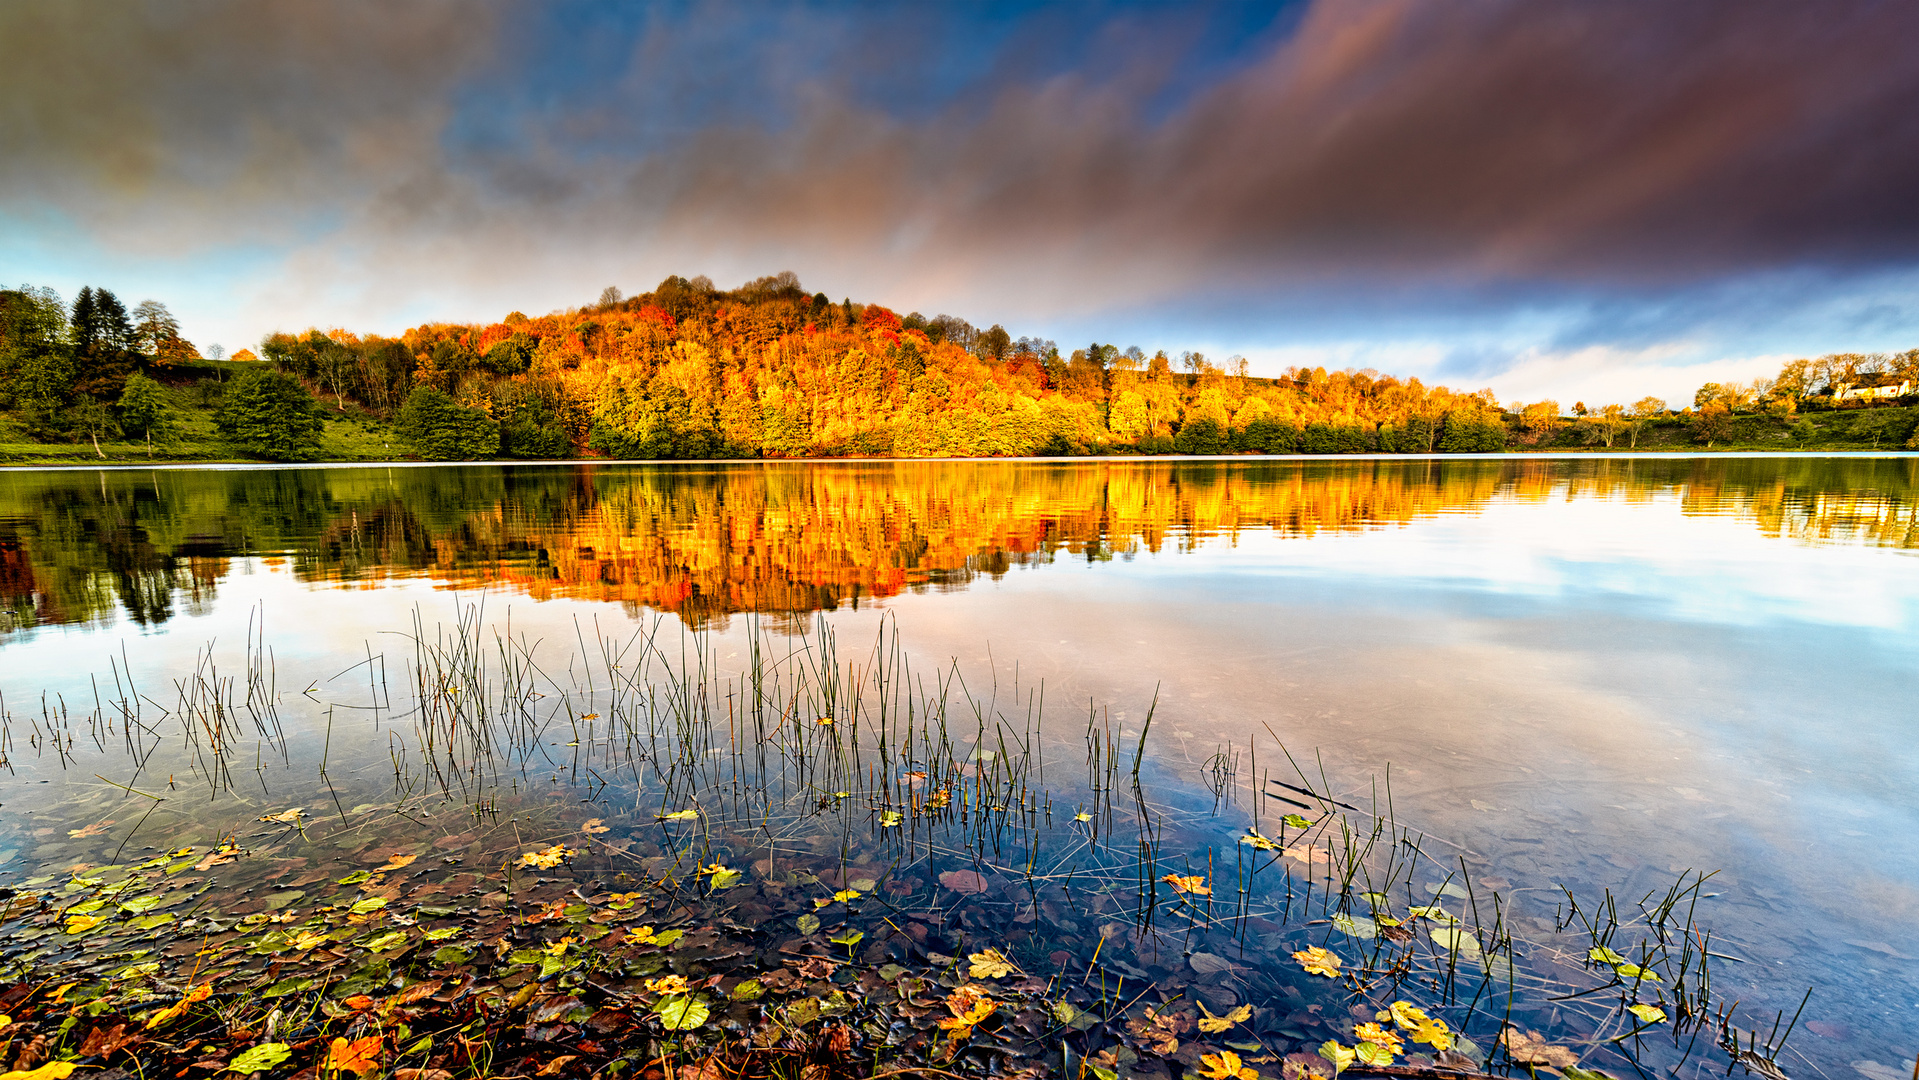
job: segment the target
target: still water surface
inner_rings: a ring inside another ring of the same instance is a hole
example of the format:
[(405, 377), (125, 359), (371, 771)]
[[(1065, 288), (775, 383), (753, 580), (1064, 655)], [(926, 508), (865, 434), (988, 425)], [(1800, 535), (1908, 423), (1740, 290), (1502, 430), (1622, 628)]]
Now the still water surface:
[[(1919, 463), (1908, 457), (1640, 458), (1462, 460), (894, 463), (7, 472), (0, 480), (0, 694), (16, 719), (65, 702), (86, 709), (114, 657), (144, 686), (166, 686), (210, 647), (234, 669), (249, 634), (271, 648), (284, 721), (314, 738), (325, 685), (416, 619), (452, 622), (465, 604), (538, 639), (623, 634), (660, 616), (715, 636), (717, 656), (735, 655), (747, 623), (800, 635), (824, 618), (842, 642), (870, 640), (886, 621), (929, 667), (955, 660), (974, 691), (1020, 708), (1039, 691), (1061, 742), (1081, 736), (1089, 702), (1130, 738), (1157, 693), (1149, 758), (1162, 784), (1201, 783), (1204, 764), (1222, 750), (1282, 740), (1307, 768), (1350, 796), (1389, 779), (1397, 816), (1472, 853), (1474, 871), (1519, 900), (1522, 919), (1549, 920), (1563, 884), (1583, 896), (1607, 887), (1634, 899), (1688, 869), (1718, 870), (1708, 919), (1727, 955), (1724, 995), (1788, 1011), (1814, 986), (1799, 1054), (1832, 1076), (1910, 1067), (1896, 1039), (1919, 1024), (1919, 748), (1912, 702), (1919, 657)], [(76, 856), (55, 838), (36, 841), (25, 815), (55, 805), (61, 779), (97, 771), (23, 751), (15, 739), (12, 777), (0, 777), (1, 856), (44, 865)]]

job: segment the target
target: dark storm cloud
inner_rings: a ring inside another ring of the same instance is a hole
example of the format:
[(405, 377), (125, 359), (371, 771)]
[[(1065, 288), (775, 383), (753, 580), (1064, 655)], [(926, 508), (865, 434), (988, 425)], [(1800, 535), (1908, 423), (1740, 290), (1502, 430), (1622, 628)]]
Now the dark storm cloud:
[(234, 240), (233, 217), (245, 217), (247, 229), (264, 224), (257, 215), (328, 216), (370, 184), (402, 183), (438, 137), (448, 115), (447, 96), (460, 80), (472, 77), (494, 49), (496, 6), (487, 2), (333, 0), (320, 4), (290, 0), (181, 0), (165, 3), (17, 3), (0, 5), (0, 36), (8, 55), (0, 70), (0, 205), (46, 204), (121, 230), (133, 225), (165, 233), (175, 224), (205, 228), (214, 242)]
[(116, 228), (143, 212), (208, 241), (243, 242), (285, 220), (335, 222), (342, 243), (373, 262), (400, 248), (416, 259), (472, 260), (477, 250), (698, 253), (712, 265), (825, 267), (856, 285), (969, 289), (1078, 308), (1212, 290), (1528, 282), (1616, 290), (1808, 265), (1845, 270), (1911, 262), (1919, 243), (1919, 5), (1862, 3), (1333, 0), (1294, 18), (1228, 7), (1258, 51), (1249, 56), (1203, 43), (1184, 8), (1086, 8), (1079, 14), (811, 7), (350, 4), (9, 5), (0, 9), (0, 40), (29, 43), (22, 62), (0, 65), (0, 206), (47, 204)]

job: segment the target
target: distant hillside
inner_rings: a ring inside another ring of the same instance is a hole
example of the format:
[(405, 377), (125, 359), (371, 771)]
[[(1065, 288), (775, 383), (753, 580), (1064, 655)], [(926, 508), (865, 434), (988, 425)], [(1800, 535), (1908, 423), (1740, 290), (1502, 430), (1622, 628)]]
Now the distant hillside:
[(589, 452), (621, 457), (668, 458), (884, 455), (905, 457), (1159, 452), (1496, 450), (1506, 435), (1489, 390), (1467, 395), (1370, 372), (1295, 371), (1280, 379), (1250, 378), (1239, 361), (1221, 365), (1193, 353), (1175, 359), (1096, 343), (1075, 350), (942, 316), (932, 318), (807, 294), (788, 273), (720, 292), (702, 279), (669, 278), (648, 293), (625, 300), (610, 292), (595, 306), (532, 318), (516, 313), (488, 326), (426, 324), (392, 340), (337, 331), (275, 336), (263, 343), (262, 354), (309, 381), (338, 408), (353, 403), (390, 415), (426, 386), (447, 396), (443, 403), (481, 412), (499, 429), (497, 453), (512, 457), (559, 457)]

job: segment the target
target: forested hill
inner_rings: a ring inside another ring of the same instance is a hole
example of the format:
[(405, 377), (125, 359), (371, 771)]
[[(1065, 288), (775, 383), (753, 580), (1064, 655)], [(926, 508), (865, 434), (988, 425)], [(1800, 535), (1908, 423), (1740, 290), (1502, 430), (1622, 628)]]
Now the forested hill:
[(1176, 359), (1096, 343), (1075, 350), (942, 316), (931, 318), (806, 293), (790, 272), (721, 292), (704, 279), (667, 278), (653, 291), (627, 299), (610, 290), (596, 306), (530, 318), (515, 312), (493, 325), (424, 325), (391, 339), (334, 331), (269, 337), (261, 355), (305, 380), (329, 406), (396, 414), (425, 457), (557, 457), (591, 453), (638, 458), (1021, 455), (1174, 450), (1193, 453), (1477, 450), (1502, 448), (1507, 434), (1488, 390), (1469, 395), (1369, 372), (1294, 371), (1279, 379), (1248, 378), (1240, 361), (1218, 364), (1191, 352)]

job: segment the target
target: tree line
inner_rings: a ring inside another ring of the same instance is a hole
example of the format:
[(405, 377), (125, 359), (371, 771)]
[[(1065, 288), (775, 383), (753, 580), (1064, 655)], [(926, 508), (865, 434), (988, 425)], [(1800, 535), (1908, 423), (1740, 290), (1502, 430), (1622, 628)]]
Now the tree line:
[(720, 291), (707, 278), (668, 277), (651, 291), (629, 298), (610, 288), (591, 306), (530, 318), (517, 312), (492, 325), (427, 324), (390, 338), (338, 330), (274, 335), (262, 342), (261, 355), (309, 386), (333, 409), (362, 408), (392, 417), (421, 456), (437, 459), (565, 457), (585, 453), (627, 458), (1076, 455), (1121, 452), (1236, 453), (1467, 452), (1504, 449), (1507, 431), (1490, 390), (1464, 393), (1367, 371), (1289, 370), (1278, 378), (1252, 378), (1238, 357), (1221, 364), (1193, 351), (1174, 357), (1094, 342), (1076, 350), (943, 314), (931, 317), (809, 293), (786, 272)]
[(69, 304), (44, 287), (0, 291), (0, 402), (36, 440), (165, 439), (178, 427), (160, 385), (199, 382), (225, 440), (246, 453), (284, 461), (315, 455), (327, 412), (389, 421), (412, 452), (425, 459), (1030, 456), (1120, 453), (1398, 453), (1477, 452), (1566, 443), (1636, 446), (1647, 426), (1680, 417), (1703, 443), (1727, 436), (1734, 414), (1757, 411), (1783, 415), (1861, 400), (1856, 388), (1919, 383), (1919, 350), (1896, 356), (1837, 355), (1788, 363), (1777, 377), (1745, 385), (1709, 383), (1677, 414), (1658, 398), (1565, 411), (1553, 400), (1502, 408), (1490, 389), (1465, 392), (1366, 370), (1288, 369), (1275, 378), (1252, 378), (1244, 361), (1094, 342), (1076, 349), (943, 314), (930, 317), (808, 292), (790, 271), (721, 290), (705, 277), (671, 276), (637, 297), (609, 287), (595, 303), (531, 318), (517, 312), (491, 324), (425, 323), (392, 338), (337, 329), (273, 334), (226, 366), (203, 359), (163, 304), (148, 299), (129, 311), (110, 290), (87, 287)]

